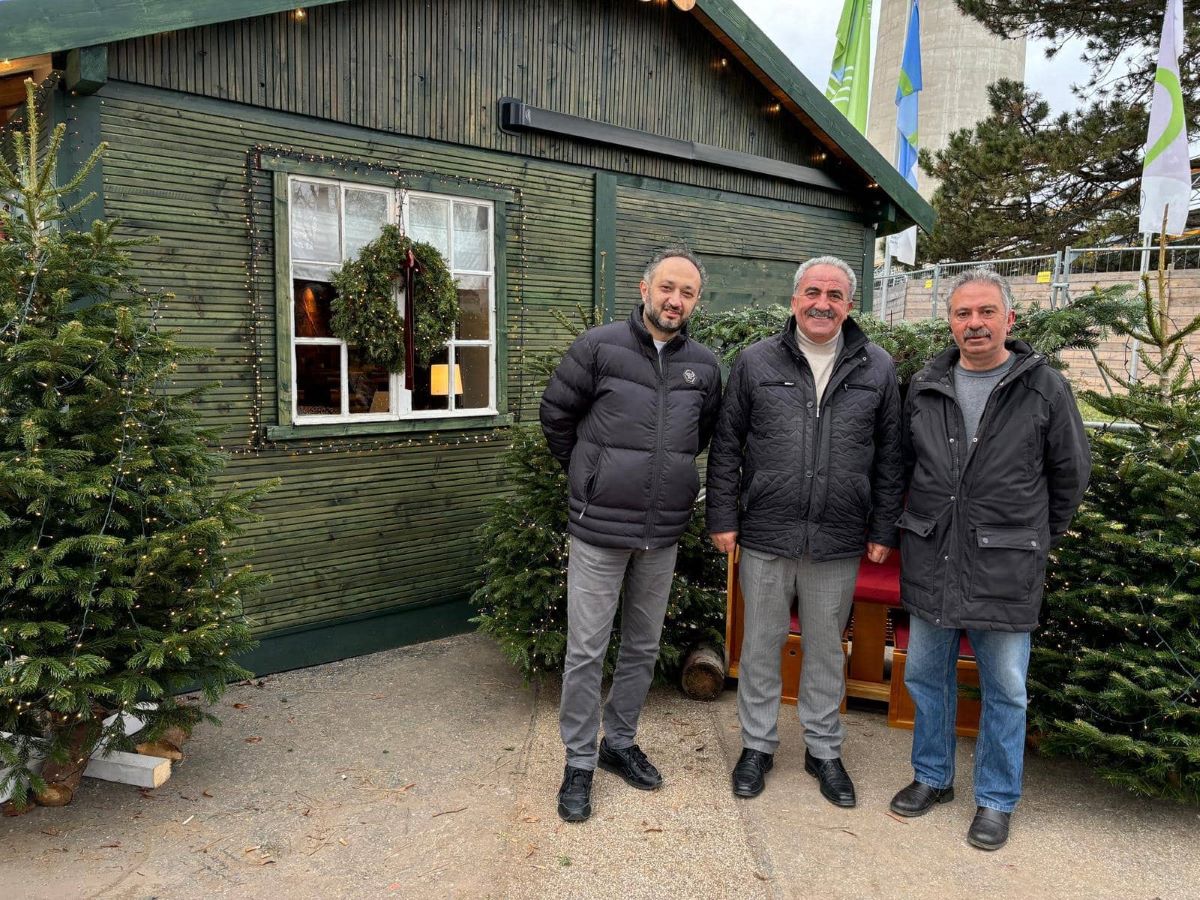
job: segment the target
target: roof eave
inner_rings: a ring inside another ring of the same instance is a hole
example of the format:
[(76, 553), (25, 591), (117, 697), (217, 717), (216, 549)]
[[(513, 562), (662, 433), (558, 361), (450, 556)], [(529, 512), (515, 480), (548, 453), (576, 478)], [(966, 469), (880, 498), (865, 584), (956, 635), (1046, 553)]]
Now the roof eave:
[(933, 229), (935, 214), (931, 206), (869, 142), (849, 122), (732, 0), (698, 0), (694, 12), (699, 22), (729, 49), (776, 97), (785, 107), (846, 163), (860, 170), (895, 205), (900, 227), (906, 222), (917, 225), (927, 232)]

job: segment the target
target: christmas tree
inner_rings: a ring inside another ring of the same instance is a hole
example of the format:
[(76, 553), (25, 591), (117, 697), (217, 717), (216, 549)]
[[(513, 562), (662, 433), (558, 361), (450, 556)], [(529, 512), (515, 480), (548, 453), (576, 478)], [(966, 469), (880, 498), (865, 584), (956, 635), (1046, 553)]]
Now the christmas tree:
[[(538, 425), (515, 427), (512, 448), (505, 454), (511, 493), (494, 503), (490, 517), (481, 529), (483, 583), (471, 601), (480, 610), (476, 620), (481, 631), (495, 638), (503, 652), (529, 681), (546, 672), (561, 672), (566, 646), (566, 579), (569, 538), (567, 523), (567, 476), (551, 454)], [(660, 680), (677, 674), (689, 648), (701, 642), (723, 643), (725, 612), (725, 559), (712, 548), (704, 528), (702, 504), (697, 504), (696, 512), (679, 545), (676, 570), (661, 640), (657, 671)], [(562, 353), (535, 358), (527, 364), (534, 376), (545, 383)], [(606, 674), (610, 674), (616, 661), (620, 625), (618, 613), (605, 665)], [(600, 321), (599, 311), (579, 312), (580, 323), (585, 328)], [(582, 330), (561, 318), (562, 324), (574, 333)]]
[(1200, 522), (1195, 505), (1200, 494), (1200, 384), (1185, 339), (1200, 330), (1200, 317), (1179, 324), (1172, 319), (1169, 286), (1161, 260), (1157, 279), (1144, 278), (1140, 304), (1114, 330), (1138, 341), (1139, 379), (1105, 365), (1105, 373), (1118, 390), (1111, 393), (1084, 392), (1084, 399), (1105, 415), (1130, 425), (1092, 433), (1092, 483), (1069, 533), (1052, 555), (1049, 567), (1044, 627), (1036, 636), (1031, 666), (1031, 722), (1043, 751), (1080, 758), (1105, 778), (1143, 794), (1169, 795), (1200, 803)]
[[(233, 660), (253, 644), (241, 607), (264, 579), (234, 561), (229, 545), (257, 492), (221, 492), (213, 483), (222, 459), (207, 448), (213, 434), (196, 425), (196, 393), (170, 387), (180, 361), (192, 355), (158, 326), (168, 294), (143, 292), (130, 272), (129, 242), (115, 237), (115, 222), (96, 221), (89, 231), (74, 231), (64, 223), (92, 198), (68, 205), (101, 150), (67, 184), (56, 185), (55, 163), (65, 127), (57, 126), (46, 148), (38, 147), (38, 117), (32, 83), (28, 82), (24, 128), (13, 133), (11, 155), (0, 161), (0, 193), (9, 203), (0, 209), (0, 774), (0, 797), (11, 792), (18, 807), (25, 805), (28, 787), (44, 802), (66, 802), (96, 745), (123, 745), (121, 716), (105, 727), (104, 718), (133, 709), (148, 724), (137, 740), (153, 740), (172, 727), (188, 731), (205, 715), (199, 707), (174, 703), (173, 693), (197, 687), (214, 701), (229, 680), (247, 676)], [(47, 757), (44, 779), (33, 764)]]

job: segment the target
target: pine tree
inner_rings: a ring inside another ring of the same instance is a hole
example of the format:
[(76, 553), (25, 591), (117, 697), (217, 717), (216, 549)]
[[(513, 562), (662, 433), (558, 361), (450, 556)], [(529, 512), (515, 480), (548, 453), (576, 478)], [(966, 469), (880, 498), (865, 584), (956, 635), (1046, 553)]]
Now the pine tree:
[[(505, 458), (511, 492), (494, 503), (488, 520), (480, 530), (483, 560), (482, 584), (471, 600), (480, 612), (475, 620), (480, 630), (496, 639), (502, 652), (528, 680), (562, 670), (566, 646), (566, 579), (569, 538), (567, 523), (568, 487), (566, 475), (551, 454), (538, 425), (515, 427), (512, 446)], [(704, 528), (702, 504), (697, 504), (696, 512), (679, 545), (676, 566), (660, 647), (656, 676), (665, 681), (678, 673), (688, 649), (699, 642), (723, 643), (725, 611), (725, 559), (712, 548)], [(527, 366), (535, 377), (545, 382), (562, 354), (552, 354), (531, 360)], [(619, 646), (619, 613), (605, 662), (605, 674), (611, 673)], [(583, 329), (600, 321), (599, 310), (579, 311)], [(582, 330), (560, 316), (561, 323), (573, 333)]]
[[(1052, 253), (1066, 245), (1091, 246), (1113, 240), (1135, 240), (1141, 163), (1165, 4), (1162, 0), (1053, 0), (955, 0), (959, 8), (999, 36), (1023, 35), (1048, 42), (1047, 56), (1055, 56), (1069, 40), (1082, 41), (1089, 77), (1073, 90), (1081, 104), (1077, 111), (1054, 116), (1042, 99), (1019, 83), (1003, 81), (989, 87), (990, 114), (974, 127), (952, 134), (944, 151), (921, 154), (921, 168), (942, 181), (932, 200), (938, 218), (933, 235), (920, 245), (922, 256), (928, 260), (985, 258), (989, 256)], [(1200, 108), (1200, 22), (1190, 4), (1184, 4), (1184, 52), (1178, 61), (1186, 122), (1195, 122)]]
[(933, 232), (922, 244), (922, 255), (929, 260), (986, 258), (1006, 255), (1053, 253), (1065, 246), (1093, 246), (1111, 239), (1131, 239), (1136, 229), (1141, 150), (1147, 127), (1147, 113), (1141, 106), (1101, 100), (1079, 111), (1052, 116), (1047, 103), (1020, 83), (1002, 80), (988, 87), (990, 114), (973, 128), (953, 133), (943, 151), (921, 154), (922, 169), (941, 181), (932, 200), (938, 218)]
[(1031, 664), (1031, 722), (1043, 751), (1080, 758), (1104, 777), (1141, 794), (1174, 796), (1200, 803), (1200, 517), (1195, 506), (1200, 493), (1200, 391), (1195, 360), (1186, 348), (1185, 339), (1200, 330), (1200, 316), (1187, 323), (1172, 322), (1168, 282), (1161, 264), (1157, 279), (1144, 278), (1140, 304), (1114, 330), (1140, 341), (1141, 379), (1104, 367), (1118, 393), (1085, 392), (1084, 399), (1103, 414), (1134, 426), (1092, 435), (1093, 469), (1090, 488), (1067, 537), (1053, 553), (1049, 567), (1044, 627), (1037, 633)]
[(43, 794), (48, 786), (30, 765), (45, 756), (68, 781), (100, 741), (123, 745), (120, 719), (103, 729), (103, 717), (135, 708), (148, 725), (138, 739), (153, 740), (172, 726), (188, 731), (206, 715), (196, 706), (175, 704), (173, 693), (199, 687), (212, 702), (228, 681), (248, 675), (233, 660), (253, 644), (241, 605), (265, 580), (236, 562), (228, 547), (257, 492), (220, 491), (213, 481), (223, 462), (207, 445), (214, 434), (196, 425), (197, 392), (170, 388), (180, 360), (195, 355), (158, 326), (168, 295), (143, 291), (129, 270), (131, 242), (115, 237), (115, 222), (96, 221), (88, 232), (72, 230), (65, 222), (91, 199), (66, 205), (103, 148), (71, 180), (57, 187), (54, 166), (65, 128), (58, 125), (45, 149), (38, 146), (38, 114), (29, 81), (24, 130), (12, 134), (12, 164), (0, 160), (0, 194), (10, 201), (0, 211), (0, 734), (0, 795), (13, 790), (16, 804), (24, 805), (28, 786)]

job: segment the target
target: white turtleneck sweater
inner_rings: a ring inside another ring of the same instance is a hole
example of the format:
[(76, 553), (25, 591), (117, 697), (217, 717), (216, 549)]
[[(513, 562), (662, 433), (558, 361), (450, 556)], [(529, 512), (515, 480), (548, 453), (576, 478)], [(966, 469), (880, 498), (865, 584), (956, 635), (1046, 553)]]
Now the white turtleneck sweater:
[(807, 360), (813, 373), (819, 414), (824, 391), (827, 384), (837, 357), (844, 345), (844, 338), (840, 329), (835, 337), (823, 343), (817, 343), (808, 338), (801, 329), (796, 327), (796, 336), (798, 347)]

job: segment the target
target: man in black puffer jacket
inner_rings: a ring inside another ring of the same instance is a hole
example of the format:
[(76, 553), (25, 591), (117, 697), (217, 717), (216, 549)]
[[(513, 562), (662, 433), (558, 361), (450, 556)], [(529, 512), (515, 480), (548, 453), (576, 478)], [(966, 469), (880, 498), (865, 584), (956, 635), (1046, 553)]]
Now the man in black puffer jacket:
[(779, 741), (777, 723), (781, 692), (780, 653), (789, 631), (791, 603), (798, 600), (804, 655), (797, 709), (806, 734), (805, 769), (818, 780), (822, 795), (838, 806), (851, 807), (856, 801), (853, 784), (839, 759), (844, 730), (838, 711), (845, 689), (841, 636), (850, 614), (857, 571), (864, 549), (872, 562), (883, 562), (897, 543), (896, 521), (903, 497), (898, 383), (892, 360), (848, 317), (856, 284), (853, 269), (836, 257), (820, 257), (801, 264), (795, 276), (791, 318), (782, 334), (758, 342), (740, 354), (732, 370), (708, 464), (707, 524), (717, 549), (728, 554), (741, 545), (740, 578), (745, 605), (737, 694), (744, 749), (732, 776), (734, 795), (751, 798), (762, 791)]
[[(583, 821), (591, 814), (591, 778), (598, 763), (639, 789), (652, 790), (661, 786), (662, 776), (635, 743), (638, 718), (652, 679), (674, 571), (678, 539), (686, 529), (700, 485), (694, 460), (711, 438), (720, 402), (720, 370), (714, 353), (688, 338), (685, 325), (701, 297), (706, 277), (701, 262), (683, 247), (660, 251), (647, 266), (640, 287), (643, 301), (626, 321), (589, 329), (574, 342), (552, 376), (541, 402), (540, 418), (551, 452), (569, 474), (568, 630), (559, 723), (568, 761), (558, 796), (558, 814), (566, 821)], [(602, 668), (623, 583), (620, 653), (603, 715), (605, 736), (597, 748)]]

